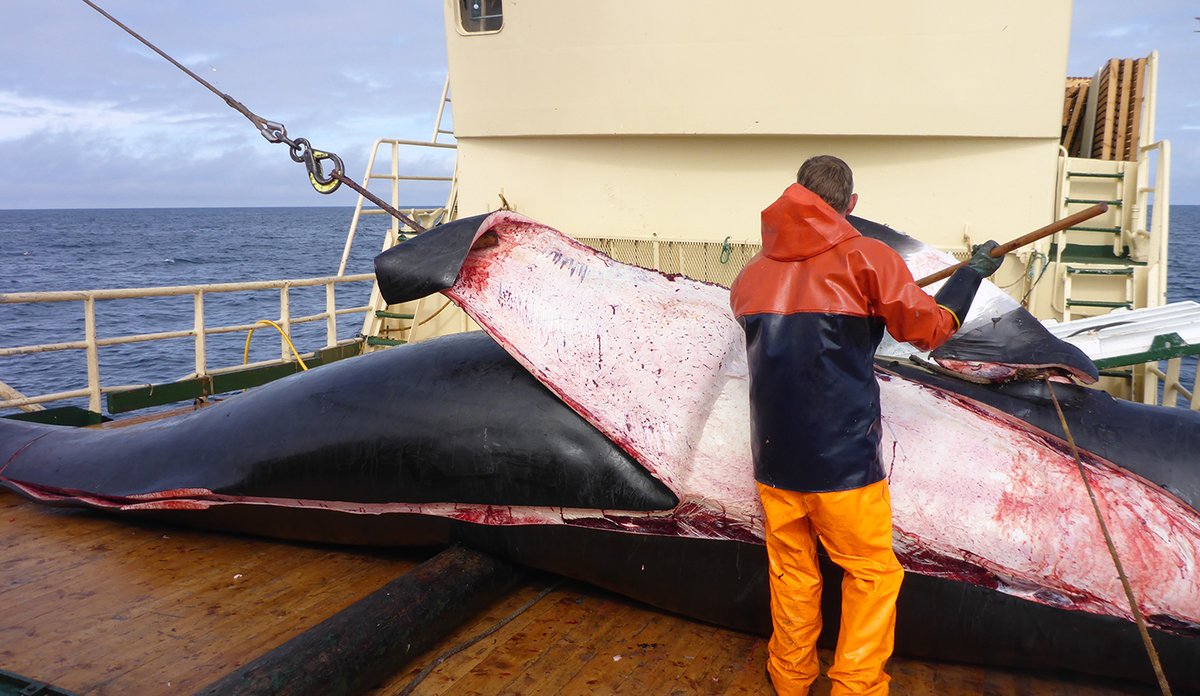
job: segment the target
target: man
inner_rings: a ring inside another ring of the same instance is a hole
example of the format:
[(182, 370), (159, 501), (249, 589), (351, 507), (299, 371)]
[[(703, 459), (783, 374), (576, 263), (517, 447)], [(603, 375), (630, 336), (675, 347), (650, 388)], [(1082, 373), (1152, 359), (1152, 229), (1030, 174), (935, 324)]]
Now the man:
[(893, 552), (890, 499), (879, 449), (881, 429), (879, 390), (873, 371), (873, 356), (886, 327), (893, 337), (927, 351), (945, 342), (959, 327), (983, 278), (995, 272), (1001, 261), (989, 257), (995, 241), (977, 247), (967, 266), (954, 273), (934, 299), (916, 285), (901, 256), (881, 242), (861, 236), (845, 218), (857, 204), (850, 167), (834, 156), (816, 156), (805, 162), (798, 172), (798, 182), (762, 213), (762, 251), (749, 262), (731, 288), (731, 306), (746, 335), (749, 368), (754, 469), (765, 514), (773, 631), (769, 644), (768, 672), (779, 695), (805, 695), (818, 674), (816, 641), (821, 628), (819, 575), (816, 541), (819, 537), (830, 558), (844, 569), (842, 620), (830, 677), (833, 694), (887, 694), (889, 677), (883, 670), (894, 643), (895, 601), (904, 574)]

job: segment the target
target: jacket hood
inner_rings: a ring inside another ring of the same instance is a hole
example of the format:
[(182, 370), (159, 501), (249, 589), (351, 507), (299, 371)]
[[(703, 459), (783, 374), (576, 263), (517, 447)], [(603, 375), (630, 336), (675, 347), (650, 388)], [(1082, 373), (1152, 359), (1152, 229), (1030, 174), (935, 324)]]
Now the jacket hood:
[(846, 219), (835, 211), (818, 196), (799, 184), (791, 184), (778, 200), (762, 211), (761, 220), (762, 249), (765, 256), (778, 261), (792, 261), (805, 259), (819, 254), (846, 240), (860, 235)]

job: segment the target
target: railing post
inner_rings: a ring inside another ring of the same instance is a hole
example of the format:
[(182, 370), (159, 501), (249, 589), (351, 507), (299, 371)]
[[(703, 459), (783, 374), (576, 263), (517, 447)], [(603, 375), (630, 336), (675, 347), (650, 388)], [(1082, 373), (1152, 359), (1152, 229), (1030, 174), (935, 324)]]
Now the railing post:
[(206, 339), (204, 305), (204, 291), (199, 289), (194, 294), (194, 323), (193, 327), (195, 352), (195, 370), (197, 377), (203, 377), (207, 374)]
[(1152, 405), (1165, 405), (1159, 400), (1158, 391), (1159, 380), (1165, 380), (1166, 376), (1158, 366), (1157, 362), (1144, 363), (1141, 402)]
[(337, 323), (335, 285), (332, 281), (326, 284), (326, 319), (327, 337), (326, 346), (331, 348), (337, 345)]
[(97, 334), (95, 312), (95, 297), (89, 294), (84, 301), (86, 357), (88, 380), (89, 401), (88, 410), (97, 413), (101, 413), (101, 388), (98, 355)]
[(1167, 368), (1166, 377), (1163, 382), (1163, 391), (1162, 406), (1169, 407), (1176, 407), (1179, 394), (1181, 366), (1181, 358), (1176, 357), (1167, 361)]
[(290, 321), (289, 285), (285, 285), (280, 288), (280, 318), (279, 323), (283, 330), (283, 333), (280, 338), (281, 344), (281, 360), (288, 360), (291, 356), (288, 344), (288, 338), (291, 332)]
[[(393, 142), (391, 146), (391, 165), (390, 169), (391, 181), (391, 198), (390, 202), (393, 207), (398, 209), (399, 205), (399, 165), (398, 160), (399, 146), (399, 142)], [(390, 216), (390, 229), (398, 238), (400, 227), (399, 220), (393, 216)]]
[[(69, 399), (87, 399), (87, 408), (98, 413), (104, 405), (105, 394), (113, 390), (140, 387), (145, 383), (103, 386), (99, 363), (99, 349), (111, 346), (193, 337), (195, 376), (208, 378), (206, 347), (208, 333), (220, 334), (244, 331), (253, 325), (207, 327), (204, 308), (204, 296), (209, 293), (277, 290), (283, 287), (326, 287), (326, 308), (323, 312), (297, 318), (297, 325), (325, 320), (330, 346), (337, 346), (337, 285), (342, 282), (366, 283), (374, 279), (372, 273), (352, 276), (217, 284), (201, 286), (172, 286), (160, 288), (126, 288), (85, 291), (55, 291), (20, 293), (0, 293), (0, 305), (51, 302), (81, 303), (85, 319), (84, 336), (65, 342), (23, 346), (0, 347), (0, 358), (68, 350), (85, 352), (86, 383), (78, 388), (67, 391), (22, 395), (0, 384), (0, 409), (19, 408), (26, 410), (42, 409), (42, 405)], [(182, 297), (193, 296), (193, 327), (153, 333), (99, 337), (98, 320), (95, 307), (97, 301), (133, 299), (151, 297)], [(282, 319), (290, 332), (292, 322), (287, 300), (287, 291), (283, 291)], [(339, 310), (344, 314), (369, 312), (368, 307)], [(377, 297), (378, 289), (372, 285), (373, 297)]]

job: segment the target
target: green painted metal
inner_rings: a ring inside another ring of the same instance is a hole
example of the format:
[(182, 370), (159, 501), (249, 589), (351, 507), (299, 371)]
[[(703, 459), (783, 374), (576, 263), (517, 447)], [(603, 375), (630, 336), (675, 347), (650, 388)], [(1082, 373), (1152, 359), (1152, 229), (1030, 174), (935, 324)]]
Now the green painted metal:
[(1120, 234), (1122, 230), (1118, 227), (1096, 227), (1080, 226), (1078, 227), (1073, 227), (1069, 228), (1069, 231), (1075, 231), (1096, 232), (1103, 233)]
[(1125, 301), (1102, 301), (1080, 300), (1074, 300), (1068, 299), (1066, 303), (1068, 307), (1089, 307), (1112, 308), (1127, 308), (1132, 309), (1132, 303)]
[(1123, 179), (1124, 175), (1124, 172), (1110, 173), (1082, 172), (1074, 172), (1068, 171), (1066, 175), (1070, 177), (1089, 178), (1098, 178)]
[[(1062, 261), (1066, 263), (1077, 263), (1123, 265), (1133, 267), (1147, 266), (1146, 262), (1135, 261), (1126, 256), (1116, 256), (1113, 252), (1111, 245), (1094, 245), (1068, 244), (1063, 248)], [(1049, 258), (1054, 259), (1058, 257), (1058, 247), (1057, 243), (1052, 243), (1048, 252)]]
[(0, 669), (0, 696), (77, 696), (74, 692), (68, 691), (40, 681), (30, 679), (5, 670)]
[(1155, 336), (1148, 351), (1140, 353), (1098, 360), (1094, 361), (1098, 369), (1106, 369), (1117, 367), (1127, 366), (1191, 356), (1200, 355), (1200, 344), (1189, 344), (1175, 332)]
[(1121, 267), (1100, 269), (1096, 268), (1087, 268), (1067, 267), (1067, 273), (1074, 275), (1120, 276), (1133, 276), (1133, 267)]
[(146, 386), (127, 391), (106, 394), (107, 411), (111, 414), (123, 413), (149, 407), (195, 399), (213, 394), (210, 384), (210, 378), (204, 377)]
[(407, 343), (407, 341), (375, 336), (369, 336), (366, 340), (367, 345), (374, 346), (385, 346), (389, 347), (394, 346), (403, 345)]
[(415, 315), (411, 314), (403, 314), (390, 312), (382, 310), (376, 310), (374, 315), (378, 318), (383, 318), (400, 319), (411, 320), (415, 318)]
[(1103, 203), (1112, 206), (1122, 206), (1122, 200), (1087, 199), (1066, 198), (1065, 201), (1068, 204), (1078, 203), (1079, 204), (1096, 204)]
[[(148, 407), (195, 399), (212, 395), (259, 386), (301, 371), (298, 362), (289, 362), (264, 366), (249, 367), (219, 374), (147, 386), (125, 391), (107, 394), (107, 411), (112, 414), (128, 412)], [(312, 357), (304, 358), (307, 366), (313, 368), (360, 354), (363, 344), (359, 341), (317, 351)]]
[(78, 427), (94, 425), (113, 420), (98, 413), (74, 406), (65, 406), (30, 412), (26, 412), (5, 416), (9, 419), (30, 422)]

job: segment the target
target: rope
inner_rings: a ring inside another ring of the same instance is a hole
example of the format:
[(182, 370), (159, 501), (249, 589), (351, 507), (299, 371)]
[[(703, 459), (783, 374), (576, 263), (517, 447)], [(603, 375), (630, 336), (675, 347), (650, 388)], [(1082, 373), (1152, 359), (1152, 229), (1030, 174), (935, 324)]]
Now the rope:
[(436, 317), (444, 310), (452, 304), (451, 300), (447, 300), (441, 307), (428, 317), (424, 319), (415, 325), (415, 327), (419, 327), (424, 325)]
[(406, 686), (397, 696), (407, 696), (439, 666), (450, 658), (495, 633), (529, 609), (550, 593), (560, 587), (566, 578), (559, 578), (533, 598), (486, 630), (474, 637), (444, 652), (438, 656), (409, 682)]
[[(1046, 255), (1040, 252), (1033, 252), (1030, 257), (1025, 278), (1032, 279), (1029, 288), (1020, 300), (1021, 306), (1028, 306), (1028, 300), (1034, 290), (1046, 272), (1049, 266), (1049, 261)], [(1038, 260), (1041, 264), (1041, 270), (1034, 279), (1033, 275), (1033, 263)]]
[(719, 255), (719, 263), (724, 265), (729, 263), (732, 249), (729, 243), (731, 236), (727, 236), (724, 240)]
[(402, 213), (356, 182), (348, 177), (339, 169), (335, 169), (330, 176), (334, 179), (347, 186), (385, 211), (417, 233), (426, 232), (426, 228)]
[[(264, 138), (272, 143), (286, 143), (290, 148), (290, 156), (296, 162), (305, 164), (309, 175), (310, 183), (319, 193), (330, 194), (343, 183), (410, 228), (419, 233), (427, 230), (423, 226), (385, 202), (345, 175), (343, 162), (337, 154), (316, 150), (306, 138), (288, 138), (286, 127), (282, 124), (268, 120), (254, 113), (239, 101), (221, 91), (124, 24), (90, 0), (81, 0), (86, 4), (219, 97), (229, 106), (243, 115), (254, 124)], [(320, 162), (330, 160), (334, 166), (332, 173), (325, 174)]]
[(1159, 656), (1153, 644), (1143, 617), (1107, 526), (1105, 522), (1094, 491), (1087, 477), (1079, 452), (1067, 423), (1065, 416), (1048, 378), (1043, 378), (1065, 434), (1080, 475), (1086, 489), (1109, 552), (1114, 563), (1140, 634), (1154, 671), (1162, 694), (1166, 696), (1173, 695), (1163, 672)]
[(288, 345), (303, 371), (307, 371), (309, 369), (299, 354), (287, 333), (276, 323), (270, 320), (261, 320), (256, 322), (256, 326), (249, 329), (244, 347), (243, 365), (248, 364), (250, 342), (255, 330), (259, 324), (265, 324), (274, 327), (280, 334)]

